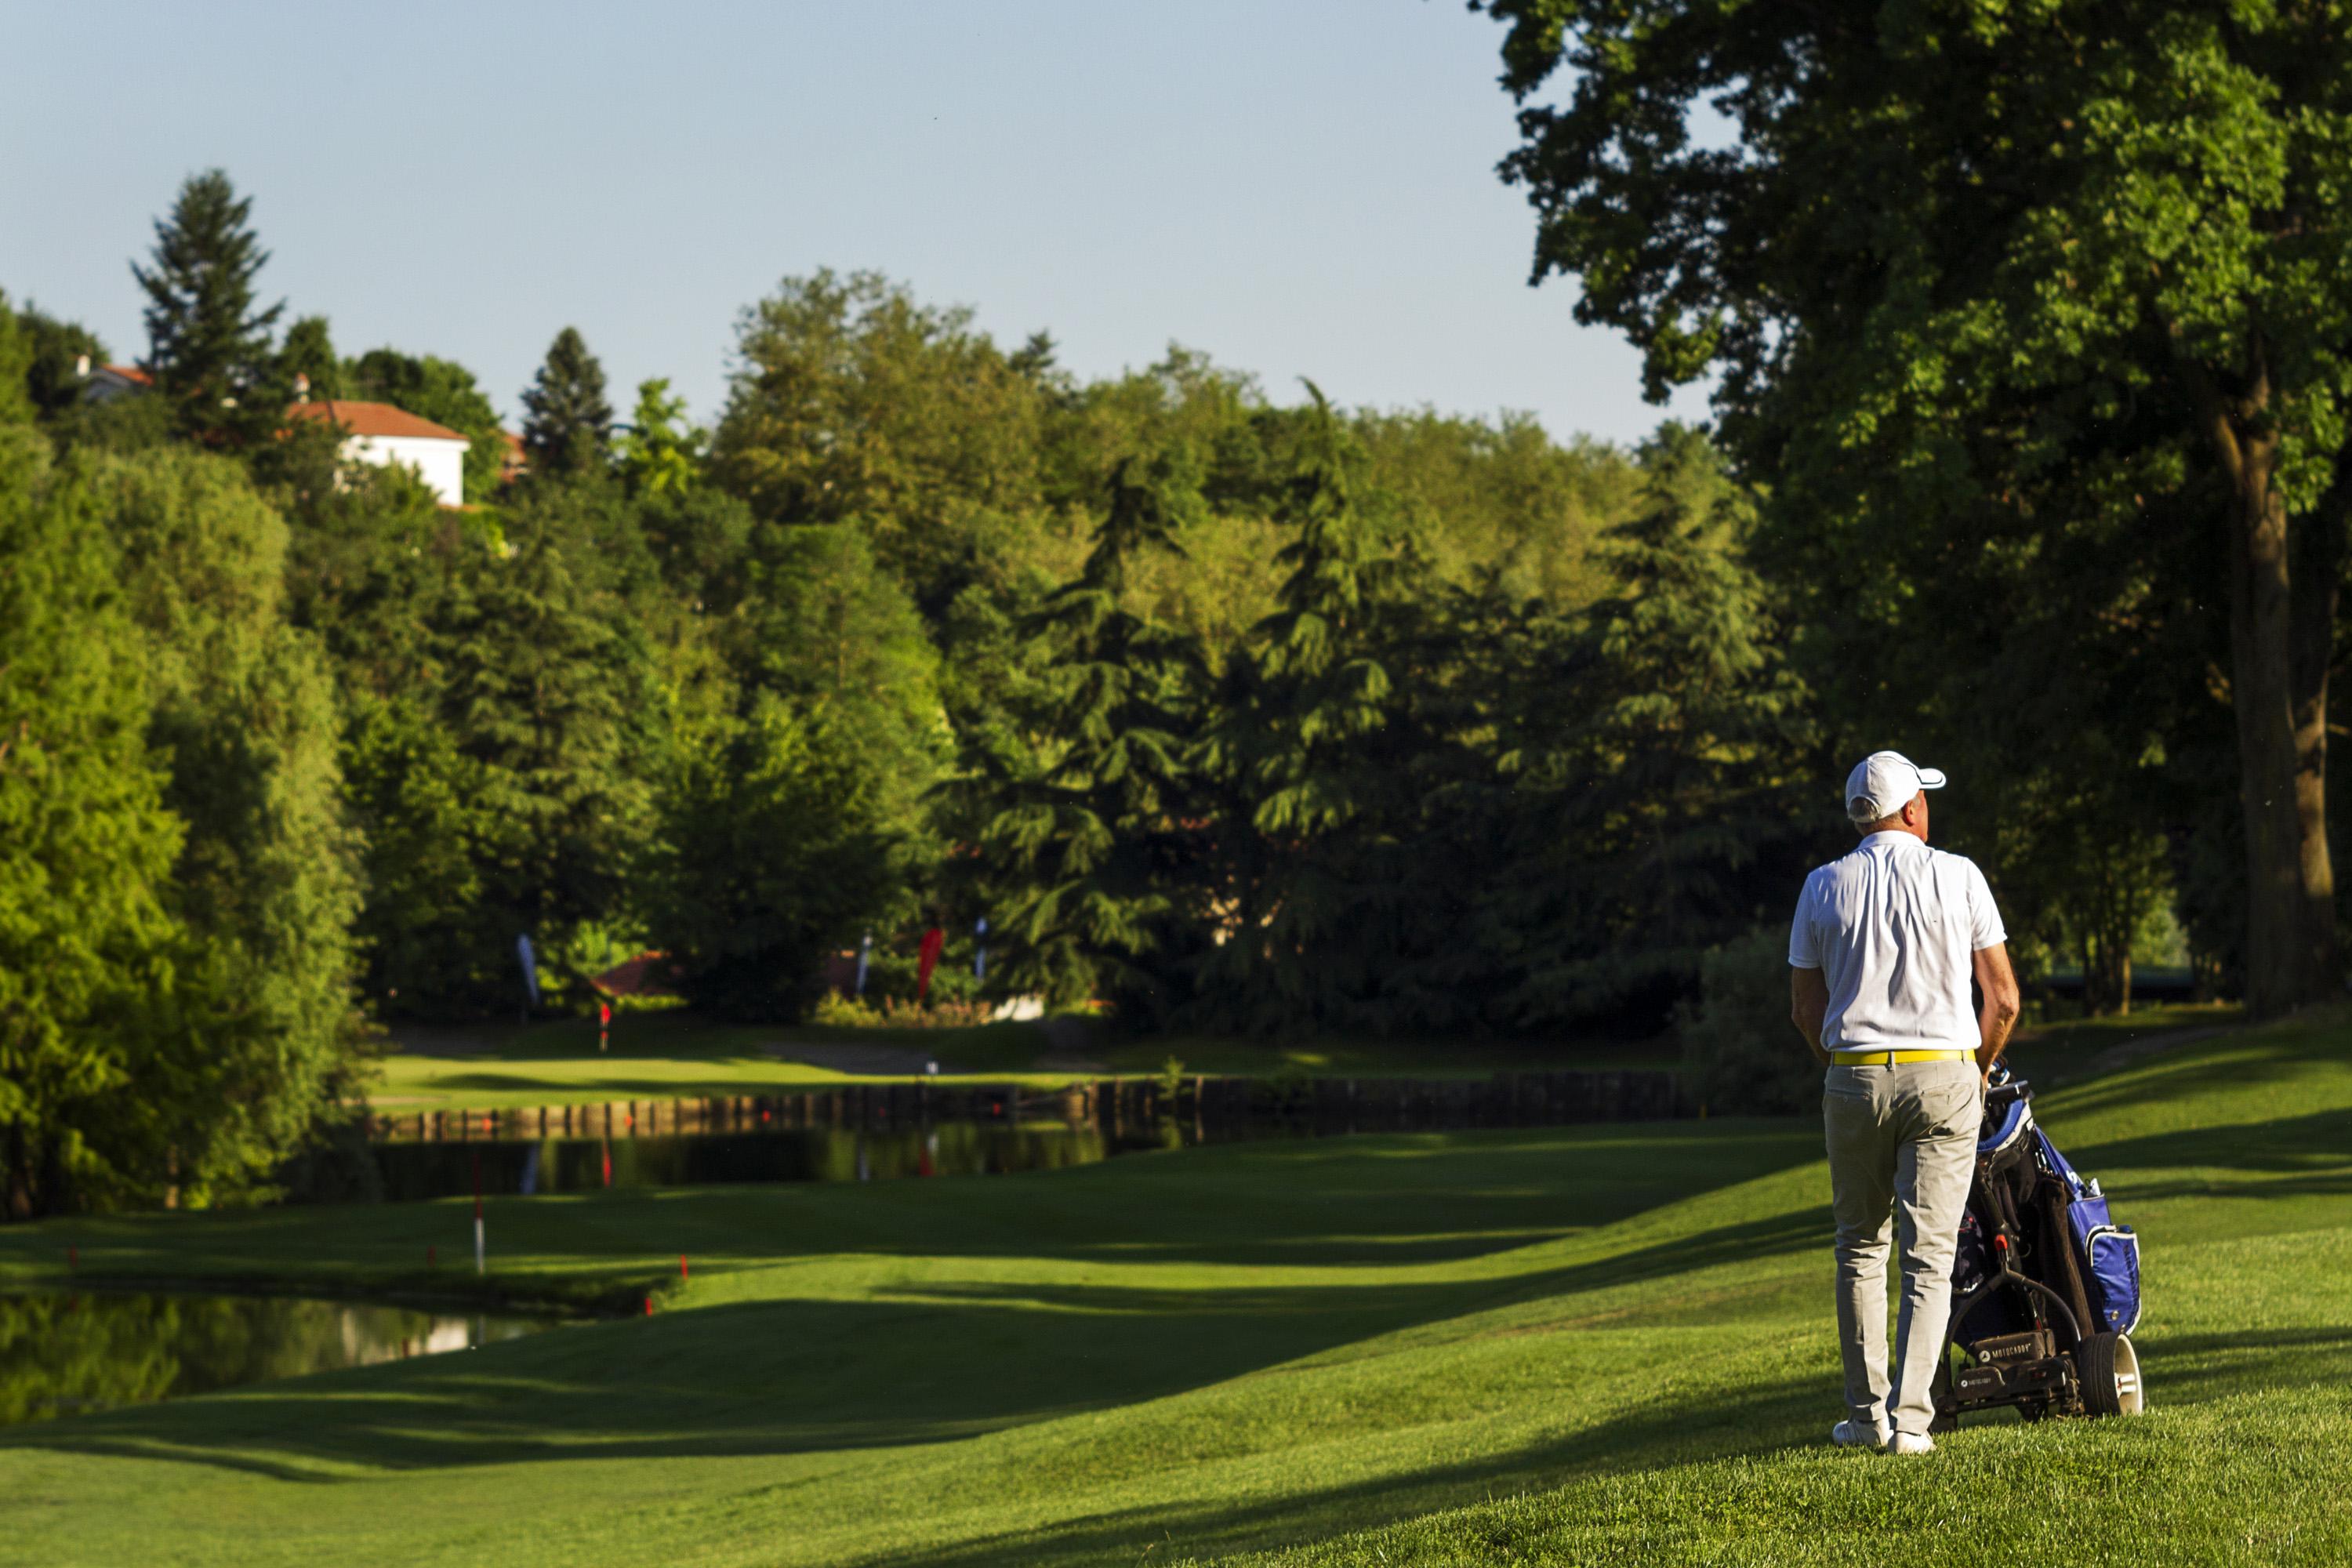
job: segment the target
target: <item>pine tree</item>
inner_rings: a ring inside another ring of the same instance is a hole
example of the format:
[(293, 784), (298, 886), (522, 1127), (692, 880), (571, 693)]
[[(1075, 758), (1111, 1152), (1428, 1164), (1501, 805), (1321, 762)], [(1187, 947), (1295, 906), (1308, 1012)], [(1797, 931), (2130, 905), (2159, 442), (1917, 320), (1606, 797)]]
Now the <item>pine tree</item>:
[(1179, 454), (1152, 462), (1126, 458), (1110, 477), (1108, 508), (1080, 575), (1051, 595), (1024, 626), (1052, 650), (1041, 674), (1044, 694), (1032, 726), (1053, 740), (1042, 764), (1023, 773), (999, 770), (979, 787), (986, 816), (982, 856), (989, 879), (1014, 900), (999, 920), (1007, 947), (1000, 977), (1013, 991), (1039, 991), (1060, 1001), (1112, 996), (1141, 1017), (1165, 1011), (1174, 999), (1171, 972), (1183, 945), (1172, 928), (1188, 903), (1173, 870), (1185, 781), (1184, 757), (1204, 668), (1196, 644), (1127, 607), (1130, 571), (1148, 552), (1181, 556), (1179, 531), (1201, 512), (1197, 474)]
[(1803, 688), (1786, 668), (1766, 586), (1740, 556), (1739, 495), (1685, 463), (1696, 435), (1668, 428), (1648, 455), (1654, 473), (1643, 512), (1603, 535), (1614, 590), (1577, 623), (1557, 626), (1525, 680), (1526, 699), (1503, 713), (1504, 755), (1526, 803), (1517, 824), (1524, 838), (1494, 897), (1524, 934), (1526, 977), (1507, 1003), (1523, 1025), (1557, 1027), (1606, 1014), (1633, 1026), (1654, 1026), (1696, 977), (1701, 954), (1773, 914), (1789, 879), (1801, 873), (1790, 825), (1790, 772), (1808, 746)]
[(184, 429), (212, 444), (240, 445), (266, 437), (283, 423), (270, 333), (284, 302), (257, 309), (254, 279), (268, 258), (248, 225), (251, 199), (238, 197), (226, 174), (215, 168), (187, 179), (168, 218), (157, 220), (152, 267), (131, 266), (134, 276), (150, 300), (143, 316), (150, 341), (148, 365), (160, 392), (175, 402)]
[(522, 437), (533, 475), (551, 478), (601, 471), (607, 460), (614, 415), (606, 395), (604, 370), (575, 327), (567, 326), (555, 337), (533, 384), (521, 395), (528, 416)]
[(299, 318), (289, 326), (279, 354), (279, 377), (288, 386), (306, 390), (310, 397), (321, 399), (345, 397), (341, 360), (336, 354), (327, 318), (314, 315)]
[(1203, 1020), (1252, 1032), (1388, 1026), (1376, 993), (1393, 955), (1396, 925), (1412, 894), (1392, 848), (1413, 742), (1389, 662), (1413, 558), (1376, 549), (1351, 500), (1344, 430), (1318, 388), (1307, 384), (1312, 399), (1280, 511), (1296, 533), (1276, 558), (1286, 571), (1275, 611), (1252, 630), (1249, 647), (1231, 659), (1199, 762), (1225, 795), (1218, 830), (1225, 936), (1206, 953), (1198, 987)]

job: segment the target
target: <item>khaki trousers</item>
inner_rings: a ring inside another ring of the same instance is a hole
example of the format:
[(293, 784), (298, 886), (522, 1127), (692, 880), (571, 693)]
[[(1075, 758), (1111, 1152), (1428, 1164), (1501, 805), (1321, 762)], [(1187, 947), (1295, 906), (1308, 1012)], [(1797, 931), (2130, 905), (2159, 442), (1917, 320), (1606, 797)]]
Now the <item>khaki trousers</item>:
[[(1943, 1352), (1957, 1237), (1970, 1183), (1981, 1118), (1981, 1079), (1972, 1061), (1955, 1059), (1886, 1066), (1832, 1066), (1825, 1076), (1823, 1107), (1836, 1229), (1836, 1305), (1849, 1418), (1868, 1428), (1888, 1420), (1896, 1431), (1926, 1434), (1933, 1411), (1931, 1384)], [(1892, 1365), (1886, 1355), (1886, 1266), (1891, 1216), (1898, 1221), (1903, 1279), (1900, 1315)]]

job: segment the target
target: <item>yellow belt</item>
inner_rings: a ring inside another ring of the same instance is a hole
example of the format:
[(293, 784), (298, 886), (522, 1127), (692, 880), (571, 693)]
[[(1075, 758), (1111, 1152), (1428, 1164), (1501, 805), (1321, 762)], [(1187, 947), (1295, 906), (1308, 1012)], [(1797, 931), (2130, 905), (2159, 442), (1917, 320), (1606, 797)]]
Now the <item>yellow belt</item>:
[(1832, 1065), (1850, 1066), (1889, 1066), (1930, 1061), (1972, 1059), (1974, 1052), (1959, 1048), (1883, 1049), (1851, 1049), (1841, 1047), (1832, 1051)]

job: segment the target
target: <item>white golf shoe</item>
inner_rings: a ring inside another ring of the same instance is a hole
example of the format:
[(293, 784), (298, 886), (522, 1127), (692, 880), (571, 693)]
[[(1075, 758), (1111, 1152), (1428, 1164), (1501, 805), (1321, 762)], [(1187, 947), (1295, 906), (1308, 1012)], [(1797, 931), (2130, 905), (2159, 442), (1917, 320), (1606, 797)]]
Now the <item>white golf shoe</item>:
[(1914, 1456), (1932, 1453), (1937, 1448), (1933, 1438), (1926, 1434), (1895, 1432), (1885, 1446), (1886, 1451), (1900, 1456)]
[(1839, 1422), (1832, 1428), (1830, 1436), (1832, 1443), (1841, 1447), (1860, 1447), (1877, 1450), (1885, 1447), (1890, 1434), (1885, 1426), (1864, 1426), (1849, 1418)]

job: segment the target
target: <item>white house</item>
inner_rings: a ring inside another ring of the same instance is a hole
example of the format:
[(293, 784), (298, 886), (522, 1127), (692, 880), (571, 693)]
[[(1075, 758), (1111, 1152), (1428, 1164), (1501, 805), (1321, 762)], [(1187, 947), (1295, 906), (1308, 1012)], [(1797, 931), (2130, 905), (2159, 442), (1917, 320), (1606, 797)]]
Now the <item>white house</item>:
[(105, 364), (93, 367), (88, 355), (81, 355), (76, 367), (84, 383), (82, 396), (91, 403), (104, 403), (127, 394), (147, 391), (152, 384), (152, 376), (144, 369), (130, 364)]
[(287, 409), (289, 420), (326, 420), (347, 432), (341, 449), (345, 458), (383, 466), (396, 464), (413, 468), (446, 507), (463, 504), (463, 461), (470, 443), (466, 436), (384, 403), (323, 398), (295, 403)]

